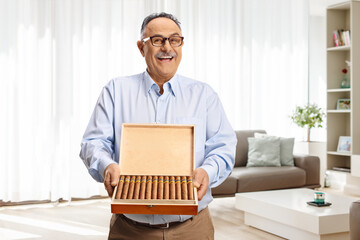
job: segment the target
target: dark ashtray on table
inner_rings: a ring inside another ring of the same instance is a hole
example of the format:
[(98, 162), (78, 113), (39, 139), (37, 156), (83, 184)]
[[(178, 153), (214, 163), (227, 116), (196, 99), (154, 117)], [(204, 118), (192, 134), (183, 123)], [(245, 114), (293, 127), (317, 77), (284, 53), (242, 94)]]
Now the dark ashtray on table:
[(329, 202), (319, 203), (318, 203), (314, 201), (310, 201), (306, 203), (309, 205), (319, 207), (323, 207), (332, 205), (333, 204)]

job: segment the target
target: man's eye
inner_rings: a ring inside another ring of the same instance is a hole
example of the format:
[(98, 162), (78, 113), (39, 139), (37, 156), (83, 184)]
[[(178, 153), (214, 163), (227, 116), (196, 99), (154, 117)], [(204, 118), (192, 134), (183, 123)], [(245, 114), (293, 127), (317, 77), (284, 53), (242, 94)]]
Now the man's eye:
[(162, 44), (163, 39), (161, 38), (154, 38), (152, 39), (154, 44)]
[(170, 38), (170, 42), (173, 44), (180, 44), (181, 40), (181, 39), (177, 37), (172, 37), (174, 38)]

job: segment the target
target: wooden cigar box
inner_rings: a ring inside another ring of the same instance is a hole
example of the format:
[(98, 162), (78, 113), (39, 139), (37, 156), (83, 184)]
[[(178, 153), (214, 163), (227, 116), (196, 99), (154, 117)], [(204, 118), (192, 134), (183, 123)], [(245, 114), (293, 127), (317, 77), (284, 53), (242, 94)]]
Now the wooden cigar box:
[[(118, 185), (114, 190), (111, 203), (111, 212), (119, 214), (156, 214), (179, 215), (198, 215), (198, 201), (196, 188), (193, 185), (192, 180), (193, 172), (196, 166), (195, 153), (195, 125), (159, 124), (123, 124), (122, 129), (119, 164), (121, 178)], [(146, 191), (152, 189), (153, 193), (161, 195), (159, 198), (152, 196), (147, 198), (141, 195), (143, 189), (141, 184), (145, 184), (145, 177), (147, 180)], [(173, 192), (171, 183), (177, 187), (182, 186), (184, 196), (171, 199)], [(171, 179), (181, 176), (181, 183), (176, 179), (175, 183)], [(135, 182), (135, 176), (141, 178), (141, 183)], [(139, 184), (137, 189), (134, 184)], [(168, 177), (169, 182), (165, 181)]]

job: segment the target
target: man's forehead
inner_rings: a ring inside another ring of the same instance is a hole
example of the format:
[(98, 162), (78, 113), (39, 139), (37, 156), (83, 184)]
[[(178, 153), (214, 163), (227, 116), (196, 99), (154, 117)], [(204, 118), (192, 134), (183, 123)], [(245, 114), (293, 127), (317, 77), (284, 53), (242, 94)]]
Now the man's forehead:
[(161, 18), (156, 18), (150, 21), (147, 26), (146, 29), (145, 33), (150, 35), (153, 34), (181, 34), (181, 30), (180, 29), (174, 21), (168, 18), (167, 18), (159, 17)]

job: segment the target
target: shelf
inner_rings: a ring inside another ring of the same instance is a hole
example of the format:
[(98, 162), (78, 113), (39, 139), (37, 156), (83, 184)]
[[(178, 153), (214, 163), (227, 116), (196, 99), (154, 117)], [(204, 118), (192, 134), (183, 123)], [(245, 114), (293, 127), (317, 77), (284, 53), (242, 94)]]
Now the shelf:
[[(326, 91), (327, 105), (326, 109), (327, 117), (326, 123), (327, 139), (327, 164), (326, 169), (339, 168), (351, 169), (349, 175), (355, 176), (355, 171), (360, 168), (360, 155), (360, 120), (360, 82), (360, 68), (354, 66), (360, 66), (360, 1), (351, 1), (353, 0), (333, 5), (327, 7), (326, 12)], [(335, 46), (334, 41), (334, 32), (339, 30), (350, 31), (350, 35), (351, 44), (344, 46)], [(350, 136), (352, 140), (351, 147), (353, 152), (337, 152), (339, 136)], [(347, 70), (351, 88), (341, 88), (340, 85), (344, 77), (342, 70), (347, 67), (346, 61), (351, 61), (351, 66)], [(351, 106), (350, 109), (341, 109), (337, 107), (339, 99), (350, 99)], [(339, 170), (335, 172), (341, 173)], [(359, 158), (354, 157), (359, 155)]]
[(333, 10), (346, 10), (350, 9), (351, 5), (349, 1), (345, 1), (347, 2), (339, 3), (328, 6), (328, 9)]
[(349, 51), (351, 48), (351, 46), (338, 46), (336, 47), (331, 47), (327, 48), (327, 51)]
[(350, 108), (349, 110), (327, 110), (327, 113), (351, 113), (351, 112)]
[(345, 153), (333, 151), (328, 151), (327, 154), (341, 156), (349, 156), (350, 158), (351, 154), (352, 153)]
[(341, 171), (332, 169), (330, 170), (330, 169), (326, 171), (329, 171), (331, 173), (339, 174), (343, 174), (344, 177), (351, 175), (351, 172), (349, 172)]
[(329, 89), (326, 91), (330, 93), (333, 92), (351, 92), (351, 88), (339, 88), (337, 89)]
[(345, 168), (343, 167), (333, 167), (332, 170), (337, 171), (349, 173), (351, 173), (351, 169), (346, 167)]

